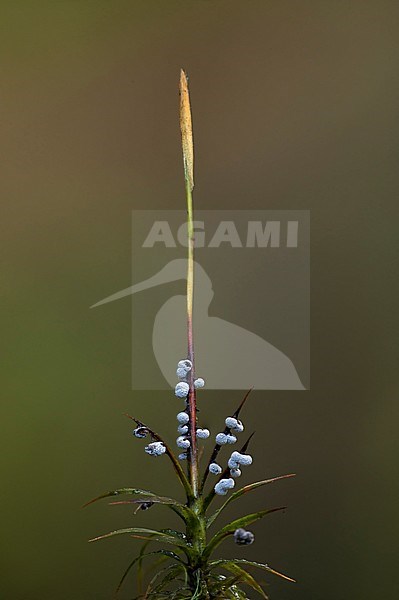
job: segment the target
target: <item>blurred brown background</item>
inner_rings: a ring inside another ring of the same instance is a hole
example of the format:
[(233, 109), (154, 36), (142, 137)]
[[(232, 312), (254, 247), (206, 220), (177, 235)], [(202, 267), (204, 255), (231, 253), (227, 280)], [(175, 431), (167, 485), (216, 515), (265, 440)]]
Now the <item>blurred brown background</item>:
[[(2, 312), (2, 564), (0, 598), (18, 600), (107, 600), (139, 543), (121, 538), (88, 546), (89, 537), (132, 522), (127, 510), (100, 505), (81, 512), (80, 504), (104, 490), (122, 485), (141, 485), (166, 494), (176, 492), (167, 463), (146, 458), (132, 437), (121, 412), (138, 413), (174, 437), (176, 403), (168, 393), (142, 394), (130, 392), (130, 302), (128, 298), (111, 311), (89, 311), (89, 305), (130, 282), (130, 215), (133, 208), (181, 208), (184, 199), (177, 113), (179, 67), (184, 66), (190, 74), (196, 145), (196, 203), (203, 208), (289, 208), (311, 210), (311, 392), (254, 393), (246, 414), (247, 425), (258, 430), (252, 452), (258, 458), (246, 480), (294, 471), (299, 477), (259, 492), (229, 513), (237, 515), (248, 509), (287, 503), (289, 510), (256, 525), (257, 543), (240, 554), (265, 561), (299, 579), (296, 585), (269, 579), (271, 600), (348, 600), (378, 597), (387, 600), (398, 598), (397, 557), (398, 518), (396, 507), (398, 471), (397, 275), (398, 5), (392, 1), (283, 2), (222, 0), (1, 2), (1, 82)], [(241, 395), (208, 393), (203, 401), (215, 427)], [(142, 524), (170, 525), (169, 514), (162, 509), (139, 516)], [(235, 550), (226, 542), (226, 554)]]

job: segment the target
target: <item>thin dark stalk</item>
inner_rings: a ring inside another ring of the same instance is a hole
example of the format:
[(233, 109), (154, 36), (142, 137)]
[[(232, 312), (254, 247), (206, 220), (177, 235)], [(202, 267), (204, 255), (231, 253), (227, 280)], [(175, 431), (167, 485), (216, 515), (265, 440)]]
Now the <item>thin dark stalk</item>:
[[(218, 444), (216, 444), (213, 450), (204, 473), (201, 485), (201, 491), (202, 491), (206, 482), (209, 472), (209, 465), (214, 462), (215, 462), (218, 455), (222, 447)], [(251, 388), (246, 394), (241, 402), (239, 406), (232, 416), (237, 419), (247, 399), (253, 388)], [(223, 433), (227, 434), (231, 433), (231, 429), (226, 426)]]
[(192, 498), (193, 493), (189, 482), (181, 466), (173, 452), (169, 446), (162, 437), (142, 422), (134, 417), (124, 412), (124, 415), (135, 422), (137, 426), (143, 427), (148, 431), (151, 436), (151, 438), (162, 443), (165, 446), (167, 455), (171, 461), (177, 475), (185, 490), (188, 499)]
[[(214, 498), (216, 494), (214, 488), (214, 486), (205, 498), (203, 502), (203, 508), (204, 512), (205, 512)], [(245, 453), (249, 445), (250, 441), (255, 433), (254, 431), (248, 438), (244, 444), (240, 449), (239, 453)], [(227, 466), (225, 469), (219, 477), (219, 480), (227, 477), (229, 473), (230, 470)]]

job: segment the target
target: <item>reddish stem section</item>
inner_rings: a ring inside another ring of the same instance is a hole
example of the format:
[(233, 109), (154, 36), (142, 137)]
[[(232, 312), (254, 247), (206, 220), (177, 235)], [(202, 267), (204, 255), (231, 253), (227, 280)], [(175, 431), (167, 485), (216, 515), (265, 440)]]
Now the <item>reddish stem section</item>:
[(189, 373), (189, 382), (188, 407), (190, 422), (189, 420), (190, 446), (189, 466), (190, 472), (190, 482), (193, 489), (194, 496), (197, 497), (198, 493), (198, 453), (196, 433), (197, 422), (196, 407), (196, 391), (194, 386), (195, 372), (194, 356), (193, 337), (193, 326), (192, 317), (188, 316), (187, 322), (188, 344), (188, 358), (192, 364), (192, 368)]

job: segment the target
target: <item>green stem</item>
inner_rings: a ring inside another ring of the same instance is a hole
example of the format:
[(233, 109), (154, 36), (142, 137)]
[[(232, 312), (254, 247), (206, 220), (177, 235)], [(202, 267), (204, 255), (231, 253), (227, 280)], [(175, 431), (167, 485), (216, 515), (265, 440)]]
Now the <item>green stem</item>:
[(196, 391), (194, 386), (195, 372), (193, 331), (193, 304), (194, 282), (194, 251), (195, 241), (194, 234), (192, 194), (190, 182), (186, 179), (187, 217), (188, 241), (188, 256), (187, 279), (187, 325), (188, 359), (192, 362), (192, 367), (189, 377), (189, 382), (188, 407), (190, 420), (189, 423), (190, 443), (189, 462), (189, 471), (190, 481), (195, 499), (198, 497), (199, 489), (199, 476), (198, 453), (196, 430), (197, 421), (196, 396)]
[(203, 553), (207, 544), (207, 521), (203, 511), (203, 506), (202, 497), (200, 496), (191, 503), (190, 505), (194, 518), (187, 522), (187, 537), (192, 547), (192, 553), (188, 568), (190, 585), (193, 592), (192, 598), (202, 599), (204, 600), (210, 598), (207, 590), (206, 575), (206, 565), (203, 560)]

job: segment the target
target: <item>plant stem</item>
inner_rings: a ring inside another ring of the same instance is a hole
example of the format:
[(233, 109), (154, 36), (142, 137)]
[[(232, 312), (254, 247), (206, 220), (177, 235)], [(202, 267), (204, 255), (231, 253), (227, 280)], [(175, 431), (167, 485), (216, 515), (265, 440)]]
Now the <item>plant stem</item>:
[(188, 260), (187, 275), (187, 325), (188, 359), (192, 362), (192, 367), (189, 373), (189, 388), (188, 399), (190, 448), (189, 453), (189, 475), (194, 497), (197, 498), (199, 493), (199, 474), (196, 429), (197, 422), (196, 393), (194, 385), (195, 373), (193, 327), (193, 305), (194, 283), (194, 250), (195, 242), (194, 233), (193, 210), (192, 191), (194, 186), (193, 169), (193, 144), (191, 112), (187, 76), (181, 69), (180, 80), (180, 125), (181, 131), (187, 207)]
[(193, 329), (193, 302), (194, 280), (194, 240), (193, 223), (192, 194), (188, 184), (186, 183), (187, 206), (188, 220), (188, 257), (187, 280), (187, 326), (188, 358), (192, 364), (192, 368), (189, 373), (189, 384), (188, 405), (190, 421), (190, 449), (189, 458), (190, 480), (193, 491), (194, 497), (198, 497), (199, 485), (198, 450), (197, 446), (196, 429), (197, 422), (196, 395), (196, 391), (194, 386), (195, 372), (194, 350)]

